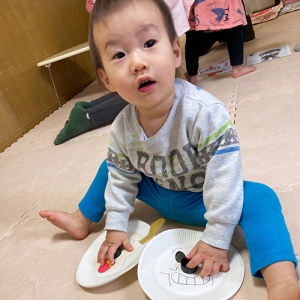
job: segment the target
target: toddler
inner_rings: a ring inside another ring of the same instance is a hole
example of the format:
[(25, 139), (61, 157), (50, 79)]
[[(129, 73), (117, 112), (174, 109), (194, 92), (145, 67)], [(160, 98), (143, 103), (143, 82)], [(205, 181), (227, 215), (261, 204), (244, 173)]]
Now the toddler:
[(102, 164), (91, 186), (79, 205), (79, 209), (73, 213), (53, 211), (41, 211), (40, 215), (78, 239), (87, 236), (92, 222), (98, 222), (106, 211), (106, 238), (98, 252), (98, 260), (102, 266), (106, 258), (114, 263), (113, 255), (121, 244), (128, 251), (134, 250), (127, 236), (128, 219), (134, 208), (134, 202), (137, 198), (156, 209), (165, 217), (185, 224), (205, 226), (203, 236), (186, 257), (191, 260), (187, 266), (191, 268), (203, 262), (202, 277), (229, 270), (227, 251), (230, 245), (233, 232), (238, 223), (243, 229), (250, 254), (252, 275), (265, 278), (268, 290), (268, 299), (299, 299), (300, 287), (297, 281), (295, 266), (297, 262), (278, 199), (273, 190), (263, 184), (243, 181), (239, 142), (226, 107), (212, 95), (181, 79), (175, 79), (175, 70), (181, 63), (180, 46), (168, 6), (161, 0), (102, 0), (96, 2), (91, 16), (89, 39), (91, 53), (100, 78), (111, 92), (115, 91), (129, 103), (116, 118), (111, 127), (111, 134), (107, 158)]

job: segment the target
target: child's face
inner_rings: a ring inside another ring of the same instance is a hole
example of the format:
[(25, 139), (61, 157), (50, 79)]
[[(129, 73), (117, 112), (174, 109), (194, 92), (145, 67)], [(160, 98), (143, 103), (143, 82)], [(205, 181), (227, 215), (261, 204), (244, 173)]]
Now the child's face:
[(94, 38), (96, 46), (101, 56), (102, 62), (105, 70), (99, 69), (99, 76), (110, 91), (117, 91), (122, 98), (136, 106), (139, 109), (148, 109), (159, 108), (159, 105), (168, 101), (173, 101), (174, 97), (173, 87), (175, 75), (175, 68), (179, 66), (181, 61), (180, 45), (177, 39), (173, 46), (171, 44), (160, 12), (156, 5), (150, 1), (136, 1), (129, 7), (127, 6), (116, 12), (108, 16), (104, 22), (99, 22), (94, 25)]

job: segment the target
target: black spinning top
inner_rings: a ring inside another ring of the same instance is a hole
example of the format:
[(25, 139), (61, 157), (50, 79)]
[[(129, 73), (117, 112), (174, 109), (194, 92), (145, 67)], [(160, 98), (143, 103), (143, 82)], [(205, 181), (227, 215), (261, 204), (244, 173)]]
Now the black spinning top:
[(114, 255), (114, 259), (115, 259), (120, 256), (124, 248), (122, 247), (124, 246), (119, 246)]
[(175, 254), (175, 260), (181, 264), (181, 269), (184, 273), (191, 274), (196, 272), (198, 268), (198, 266), (194, 267), (195, 268), (190, 268), (186, 267), (186, 266), (190, 260), (186, 258), (185, 254), (183, 252), (179, 251)]

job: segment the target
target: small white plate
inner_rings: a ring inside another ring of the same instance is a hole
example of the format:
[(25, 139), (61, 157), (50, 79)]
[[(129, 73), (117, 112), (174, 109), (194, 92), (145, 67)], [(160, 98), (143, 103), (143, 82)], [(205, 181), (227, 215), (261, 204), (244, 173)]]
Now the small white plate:
[(94, 241), (84, 254), (79, 263), (76, 272), (76, 281), (82, 286), (88, 288), (92, 288), (100, 286), (110, 282), (114, 280), (135, 266), (138, 262), (146, 243), (142, 245), (138, 242), (149, 233), (150, 225), (140, 220), (130, 220), (128, 224), (128, 236), (132, 245), (134, 248), (133, 252), (122, 251), (121, 255), (117, 258), (115, 264), (110, 269), (103, 273), (98, 272), (99, 263), (97, 263), (97, 257), (100, 247), (105, 239), (106, 233), (105, 231)]
[(182, 299), (223, 300), (228, 299), (236, 293), (240, 287), (244, 278), (244, 263), (238, 251), (231, 245), (228, 252), (228, 256), (230, 265), (230, 270), (226, 273), (221, 272), (213, 276), (209, 276), (202, 278), (199, 275), (199, 267), (197, 272), (193, 274), (187, 274), (182, 272), (180, 264), (175, 259), (176, 252), (180, 251), (187, 255), (190, 251), (200, 239), (203, 233), (202, 232), (186, 229), (173, 229), (162, 232), (152, 239), (145, 248), (140, 258), (138, 269), (138, 278), (141, 286), (144, 291), (151, 299), (160, 300)]

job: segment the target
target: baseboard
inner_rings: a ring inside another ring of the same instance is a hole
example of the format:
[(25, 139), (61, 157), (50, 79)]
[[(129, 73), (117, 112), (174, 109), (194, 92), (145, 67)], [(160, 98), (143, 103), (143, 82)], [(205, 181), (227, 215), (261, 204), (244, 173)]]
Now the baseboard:
[[(29, 131), (42, 121), (56, 110), (59, 108), (59, 104), (57, 100), (48, 107), (33, 118), (18, 128), (2, 140), (0, 142), (0, 152), (2, 152), (9, 147), (20, 138)], [(96, 74), (93, 75), (86, 79), (82, 82), (81, 86), (77, 86), (73, 89), (64, 95), (60, 97), (60, 102), (62, 106), (64, 104), (75, 96), (96, 79)]]

